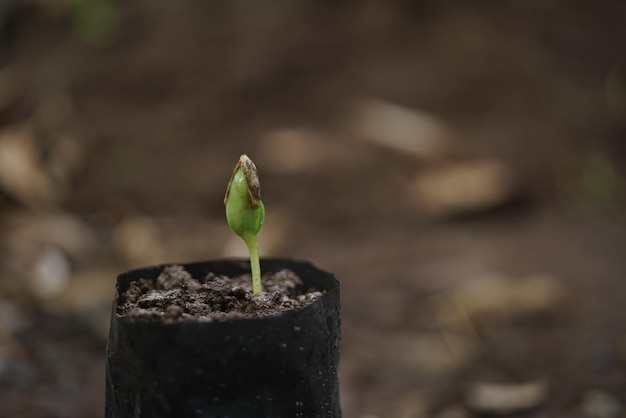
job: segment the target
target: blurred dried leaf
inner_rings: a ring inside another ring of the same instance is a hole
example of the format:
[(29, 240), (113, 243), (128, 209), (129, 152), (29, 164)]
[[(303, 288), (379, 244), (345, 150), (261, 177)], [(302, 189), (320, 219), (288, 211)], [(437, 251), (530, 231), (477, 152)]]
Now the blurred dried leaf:
[(468, 361), (474, 353), (476, 346), (473, 342), (458, 335), (448, 334), (445, 339), (438, 335), (417, 335), (413, 336), (403, 344), (403, 349), (397, 354), (399, 359), (403, 365), (423, 377), (436, 378), (441, 378), (451, 374)]
[(115, 229), (113, 236), (113, 243), (116, 250), (129, 265), (134, 266), (142, 266), (163, 263), (166, 253), (164, 247), (164, 238), (157, 224), (153, 219), (148, 217), (139, 216), (137, 217), (130, 217), (122, 221)]
[(283, 129), (269, 132), (262, 137), (258, 152), (260, 159), (264, 161), (264, 166), (268, 170), (278, 173), (296, 173), (310, 170), (319, 164), (320, 156), (319, 146), (325, 144), (311, 132), (297, 129)]
[(0, 133), (0, 187), (9, 195), (26, 206), (32, 208), (38, 208), (51, 205), (59, 200), (60, 192), (44, 170), (34, 139), (34, 133), (30, 126), (26, 126), (8, 128)]
[(494, 383), (475, 383), (470, 386), (466, 394), (466, 402), (469, 408), (478, 413), (506, 414), (524, 411), (537, 407), (546, 400), (548, 392), (548, 384), (543, 380), (521, 383), (508, 383), (504, 384)]
[(489, 160), (458, 163), (453, 163), (435, 166), (426, 169), (418, 174), (409, 186), (411, 193), (420, 207), (433, 216), (449, 216), (491, 209), (505, 203), (515, 196), (518, 190), (515, 177), (510, 167), (501, 162)]
[(438, 314), (438, 322), (443, 327), (453, 324), (465, 324), (472, 329), (472, 321), (479, 320), (501, 321), (535, 314), (554, 314), (562, 311), (569, 298), (569, 293), (561, 281), (550, 275), (536, 275), (517, 280), (496, 275), (486, 275), (472, 281), (456, 290), (447, 297), (442, 299)]
[(68, 213), (60, 212), (30, 214), (22, 211), (6, 214), (2, 221), (3, 232), (0, 236), (5, 247), (11, 252), (18, 253), (24, 249), (46, 245), (53, 245), (60, 248), (74, 258), (79, 259), (92, 254), (98, 246), (98, 241), (94, 232), (91, 228), (77, 217)]
[(362, 99), (355, 102), (349, 110), (347, 121), (348, 131), (354, 136), (368, 140), (376, 144), (426, 160), (440, 160), (458, 152), (461, 145), (454, 142), (453, 135), (443, 122), (435, 117), (422, 112), (384, 101), (375, 99)]
[(41, 299), (49, 299), (62, 291), (69, 281), (71, 265), (74, 261), (83, 262), (94, 254), (98, 243), (95, 234), (89, 227), (73, 216), (62, 213), (48, 213), (32, 214), (22, 211), (5, 214), (0, 225), (0, 245), (2, 258), (0, 260), (0, 279), (0, 293), (28, 299), (34, 297)]
[(622, 406), (617, 398), (605, 391), (597, 389), (592, 389), (585, 392), (582, 402), (581, 407), (580, 407), (585, 417), (590, 418), (617, 418), (622, 416)]
[(271, 130), (262, 137), (257, 151), (264, 170), (281, 174), (289, 174), (300, 173), (317, 169), (325, 165), (339, 165), (344, 166), (361, 161), (366, 158), (364, 154), (360, 153), (347, 143), (341, 142), (335, 138), (324, 138), (315, 131), (299, 128)]

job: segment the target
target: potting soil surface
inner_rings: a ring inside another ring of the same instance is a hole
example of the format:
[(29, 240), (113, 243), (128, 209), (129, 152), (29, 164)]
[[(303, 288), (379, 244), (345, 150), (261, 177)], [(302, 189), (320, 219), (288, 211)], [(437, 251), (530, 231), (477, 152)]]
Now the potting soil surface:
[(263, 290), (256, 295), (252, 293), (251, 274), (246, 274), (231, 278), (210, 273), (204, 278), (195, 278), (180, 265), (166, 266), (156, 280), (142, 279), (132, 283), (129, 288), (122, 294), (117, 313), (124, 317), (139, 320), (170, 322), (192, 320), (204, 320), (208, 321), (270, 316), (291, 310), (304, 308), (323, 294), (315, 289), (306, 289), (297, 274), (289, 270), (284, 270), (271, 274), (265, 274), (262, 278)]

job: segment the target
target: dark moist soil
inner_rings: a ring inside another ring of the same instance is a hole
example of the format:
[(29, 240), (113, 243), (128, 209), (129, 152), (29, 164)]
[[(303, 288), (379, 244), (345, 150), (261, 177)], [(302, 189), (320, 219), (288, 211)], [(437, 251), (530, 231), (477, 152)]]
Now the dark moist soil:
[(193, 278), (182, 266), (172, 265), (166, 267), (156, 280), (141, 279), (131, 284), (128, 290), (123, 293), (117, 311), (118, 315), (135, 320), (162, 322), (173, 322), (189, 320), (218, 321), (241, 318), (267, 317), (291, 310), (305, 308), (323, 294), (315, 289), (306, 289), (298, 276), (290, 270), (284, 270), (271, 274), (262, 275), (262, 292), (253, 296), (250, 273), (231, 278), (210, 273), (202, 279)]

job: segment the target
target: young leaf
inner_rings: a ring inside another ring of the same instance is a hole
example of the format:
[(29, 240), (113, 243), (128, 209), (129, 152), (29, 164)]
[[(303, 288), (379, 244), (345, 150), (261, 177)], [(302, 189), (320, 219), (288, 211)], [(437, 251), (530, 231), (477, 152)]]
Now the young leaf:
[(265, 209), (260, 197), (260, 184), (256, 167), (252, 161), (247, 155), (243, 154), (235, 167), (228, 186), (224, 200), (227, 221), (231, 229), (244, 240), (249, 250), (254, 294), (261, 292), (260, 267), (257, 242), (257, 235), (264, 221)]

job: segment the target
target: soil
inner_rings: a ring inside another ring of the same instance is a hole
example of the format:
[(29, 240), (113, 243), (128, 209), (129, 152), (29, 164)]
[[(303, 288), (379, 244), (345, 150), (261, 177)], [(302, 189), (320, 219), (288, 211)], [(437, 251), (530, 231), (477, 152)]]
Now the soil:
[(182, 321), (219, 321), (243, 318), (267, 317), (291, 310), (303, 309), (323, 294), (315, 289), (306, 289), (298, 276), (290, 270), (284, 270), (271, 274), (262, 275), (263, 290), (255, 296), (252, 292), (251, 283), (251, 275), (247, 274), (231, 278), (210, 273), (204, 278), (194, 278), (181, 265), (166, 266), (156, 281), (142, 279), (131, 284), (130, 288), (122, 294), (121, 302), (118, 306), (118, 315), (137, 321), (152, 321), (168, 323)]

